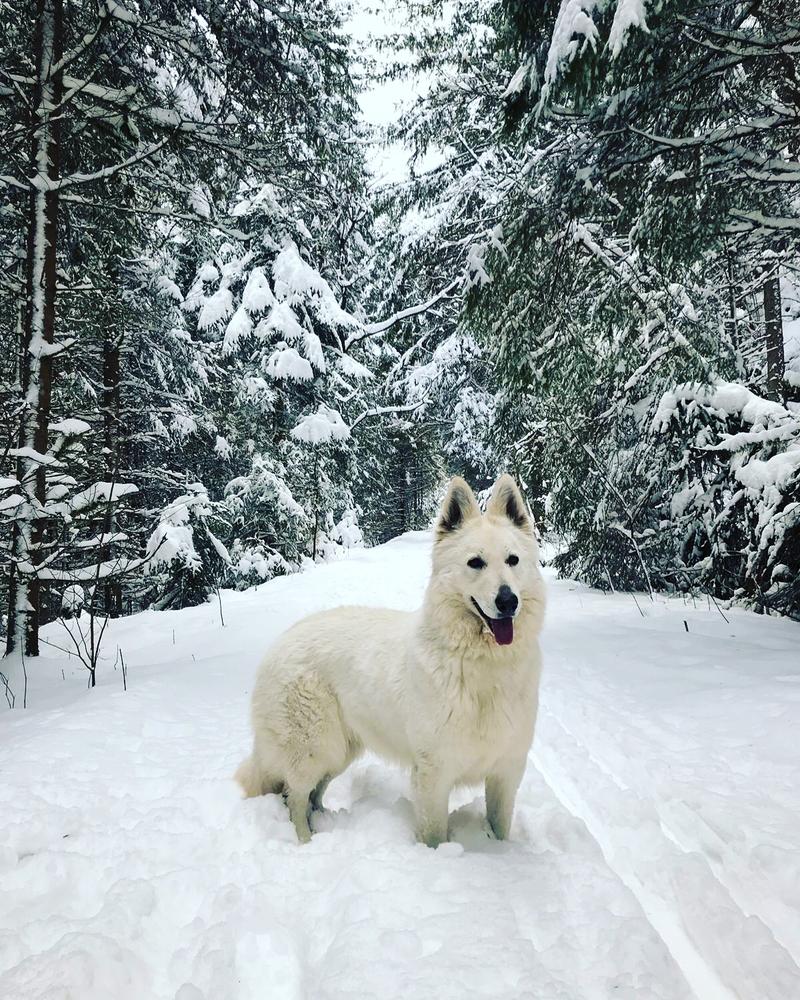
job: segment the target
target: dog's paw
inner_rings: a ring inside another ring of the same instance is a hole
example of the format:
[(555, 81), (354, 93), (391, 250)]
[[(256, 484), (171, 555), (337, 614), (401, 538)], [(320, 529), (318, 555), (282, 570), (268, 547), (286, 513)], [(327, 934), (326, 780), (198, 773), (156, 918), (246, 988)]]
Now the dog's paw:
[(444, 841), (436, 848), (437, 854), (447, 857), (452, 857), (459, 856), (464, 853), (464, 846), (460, 843), (452, 841)]

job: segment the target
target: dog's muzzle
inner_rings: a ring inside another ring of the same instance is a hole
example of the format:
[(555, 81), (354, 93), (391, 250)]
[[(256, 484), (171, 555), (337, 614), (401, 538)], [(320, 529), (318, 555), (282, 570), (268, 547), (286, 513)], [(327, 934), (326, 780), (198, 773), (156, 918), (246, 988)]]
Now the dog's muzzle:
[(510, 645), (513, 641), (513, 623), (514, 615), (510, 614), (499, 618), (492, 618), (486, 615), (474, 597), (470, 598), (479, 615), (490, 630), (496, 642), (500, 645)]

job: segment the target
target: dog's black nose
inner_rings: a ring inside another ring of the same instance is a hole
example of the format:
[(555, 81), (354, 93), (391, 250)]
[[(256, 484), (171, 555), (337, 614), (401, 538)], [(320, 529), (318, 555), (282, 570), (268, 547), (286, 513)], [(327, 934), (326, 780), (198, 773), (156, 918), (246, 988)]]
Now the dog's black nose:
[(519, 603), (517, 595), (513, 592), (509, 586), (504, 584), (500, 587), (495, 600), (495, 606), (502, 616), (507, 616), (513, 615), (517, 608)]

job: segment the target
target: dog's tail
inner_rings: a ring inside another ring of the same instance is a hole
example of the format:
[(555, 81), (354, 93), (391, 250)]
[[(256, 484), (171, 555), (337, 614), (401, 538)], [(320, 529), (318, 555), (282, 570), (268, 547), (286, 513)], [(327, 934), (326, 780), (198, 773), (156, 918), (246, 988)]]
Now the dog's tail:
[(253, 797), (262, 795), (265, 791), (265, 782), (264, 777), (253, 756), (251, 755), (244, 760), (239, 766), (234, 776), (236, 780), (242, 788), (244, 793), (245, 797)]

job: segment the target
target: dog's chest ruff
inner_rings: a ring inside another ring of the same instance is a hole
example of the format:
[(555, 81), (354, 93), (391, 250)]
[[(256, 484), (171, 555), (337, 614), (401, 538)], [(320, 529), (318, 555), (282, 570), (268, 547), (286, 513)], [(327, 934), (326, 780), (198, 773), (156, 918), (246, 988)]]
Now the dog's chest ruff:
[[(522, 683), (519, 671), (513, 670), (498, 677), (492, 682), (476, 682), (475, 678), (458, 674), (454, 676), (447, 692), (445, 717), (441, 733), (441, 740), (448, 745), (459, 768), (458, 782), (474, 784), (483, 780), (500, 758), (505, 757), (516, 744), (528, 746), (535, 713), (536, 690), (533, 678), (526, 684)], [(489, 665), (488, 670), (497, 670), (496, 665)]]

